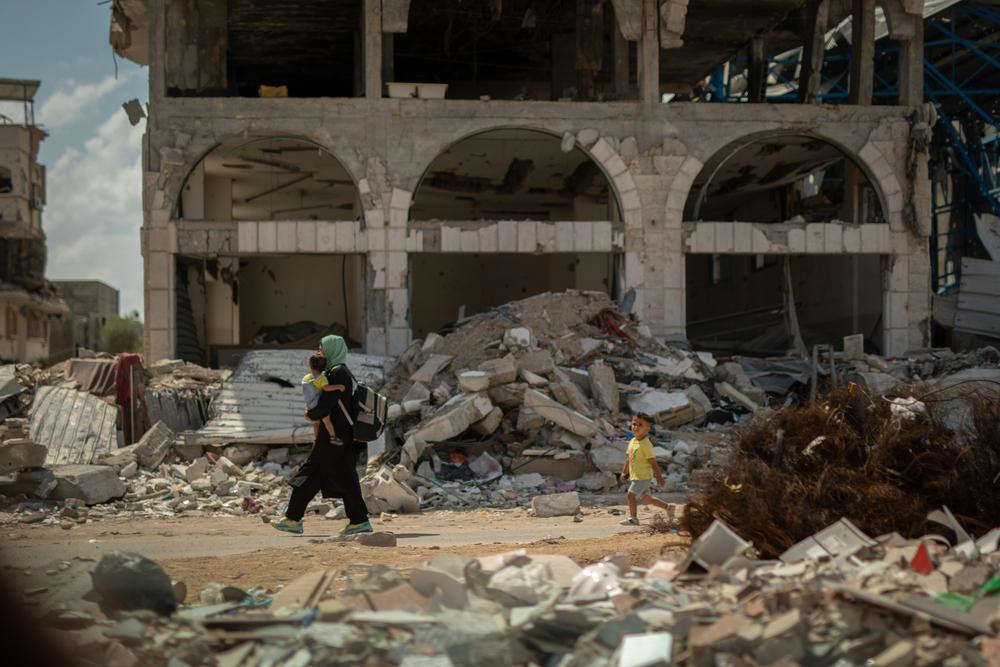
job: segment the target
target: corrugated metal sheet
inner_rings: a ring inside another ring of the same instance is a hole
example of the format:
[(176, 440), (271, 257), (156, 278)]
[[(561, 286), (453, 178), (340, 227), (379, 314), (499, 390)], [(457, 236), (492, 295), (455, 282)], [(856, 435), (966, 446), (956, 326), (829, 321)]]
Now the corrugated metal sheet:
[[(312, 428), (303, 418), (304, 402), (300, 386), (301, 379), (308, 372), (307, 361), (313, 350), (258, 350), (245, 355), (236, 370), (213, 400), (210, 409), (210, 419), (201, 429), (185, 435), (186, 442), (194, 444), (259, 443), (266, 444), (295, 444), (311, 442)], [(364, 382), (375, 382), (381, 380), (392, 362), (390, 358), (356, 354), (349, 354), (347, 364), (358, 380)], [(289, 386), (282, 386), (281, 380)]]
[(1000, 262), (967, 258), (963, 258), (961, 282), (955, 319), (955, 326), (957, 330), (993, 337), (1000, 338)]
[(30, 411), (30, 436), (33, 441), (48, 447), (45, 464), (91, 464), (102, 455), (119, 446), (117, 423), (118, 409), (95, 396), (75, 389), (44, 386), (37, 390)]

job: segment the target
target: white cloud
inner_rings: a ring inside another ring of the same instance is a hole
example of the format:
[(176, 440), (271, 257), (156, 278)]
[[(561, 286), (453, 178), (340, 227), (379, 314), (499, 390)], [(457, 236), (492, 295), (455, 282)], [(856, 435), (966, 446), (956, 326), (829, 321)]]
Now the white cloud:
[(48, 240), (47, 276), (51, 278), (74, 279), (99, 279), (120, 290), (122, 311), (142, 310), (142, 264), (139, 235), (142, 219), (141, 192), (141, 140), (144, 129), (143, 123), (133, 128), (122, 110), (116, 108), (111, 116), (81, 145), (67, 147), (49, 169), (47, 181), (47, 205), (43, 212), (43, 224)]
[(53, 130), (70, 125), (85, 116), (107, 94), (126, 83), (130, 76), (127, 72), (117, 79), (110, 75), (95, 83), (83, 83), (79, 84), (72, 80), (68, 80), (65, 85), (45, 99), (39, 107), (37, 120), (49, 130)]

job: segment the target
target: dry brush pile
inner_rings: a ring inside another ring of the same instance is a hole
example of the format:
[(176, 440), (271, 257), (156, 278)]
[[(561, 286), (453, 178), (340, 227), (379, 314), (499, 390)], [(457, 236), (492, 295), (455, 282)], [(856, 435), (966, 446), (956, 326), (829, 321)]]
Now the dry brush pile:
[[(932, 388), (913, 393), (921, 402), (910, 415), (893, 414), (892, 399), (869, 395), (854, 385), (833, 391), (817, 404), (785, 408), (747, 425), (736, 434), (728, 464), (697, 479), (685, 520), (693, 535), (700, 535), (716, 517), (735, 527), (767, 557), (772, 557), (845, 516), (871, 536), (896, 531), (909, 538), (928, 533), (926, 515), (946, 504), (969, 531), (980, 535), (994, 526), (1000, 514), (1000, 403), (994, 395), (970, 391), (960, 399), (938, 400)], [(962, 411), (961, 425), (955, 428), (955, 411)]]

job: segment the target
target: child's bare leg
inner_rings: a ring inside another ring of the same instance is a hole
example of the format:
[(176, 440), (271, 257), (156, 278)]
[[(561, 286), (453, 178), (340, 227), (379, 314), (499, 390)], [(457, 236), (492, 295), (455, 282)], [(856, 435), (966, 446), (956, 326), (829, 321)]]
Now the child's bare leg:
[(629, 510), (629, 516), (633, 518), (637, 518), (637, 503), (636, 494), (631, 491), (627, 493), (627, 498)]
[(320, 428), (319, 422), (312, 422), (311, 426), (312, 425), (314, 437), (314, 441), (318, 438), (319, 432), (319, 426)]
[(665, 510), (669, 510), (669, 504), (649, 494), (645, 494), (642, 498), (642, 502), (645, 504), (654, 506)]
[(331, 437), (335, 437), (335, 433), (331, 418), (328, 416), (321, 419), (328, 432)]

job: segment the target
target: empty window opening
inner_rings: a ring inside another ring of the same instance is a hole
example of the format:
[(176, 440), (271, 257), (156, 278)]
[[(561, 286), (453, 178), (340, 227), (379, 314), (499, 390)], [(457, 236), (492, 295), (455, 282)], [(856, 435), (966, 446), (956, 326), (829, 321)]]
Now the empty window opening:
[[(626, 42), (618, 33), (611, 3), (582, 0), (566, 0), (497, 2), (493, 0), (412, 0), (407, 33), (384, 36), (390, 46), (392, 67), (386, 74), (387, 82), (447, 84), (447, 90), (429, 88), (430, 94), (456, 99), (553, 100), (606, 100), (632, 98), (635, 78), (635, 43)], [(420, 88), (387, 86), (389, 96), (426, 95)]]
[[(517, 254), (458, 254), (416, 253), (410, 255), (411, 312), (414, 337), (425, 337), (428, 333), (442, 330), (464, 317), (484, 312), (508, 302), (547, 292), (557, 292), (571, 289), (592, 290), (614, 294), (615, 277), (619, 272), (620, 259), (613, 254), (597, 253), (535, 255)], [(489, 275), (489, 280), (472, 279)]]
[(352, 97), (363, 91), (361, 0), (299, 0), (280, 2), (265, 0), (203, 0), (196, 11), (191, 11), (187, 2), (169, 0), (166, 4), (166, 71), (167, 93), (174, 96), (309, 97)]
[(332, 334), (342, 335), (356, 348), (364, 338), (364, 256), (351, 254), (308, 255), (301, 254), (239, 258), (229, 257), (210, 259), (178, 258), (176, 309), (178, 356), (190, 361), (229, 366), (248, 349), (315, 349), (323, 335)]
[(6, 167), (0, 166), (0, 194), (11, 194), (13, 191), (13, 186), (11, 170)]
[(499, 220), (582, 221), (621, 221), (620, 209), (607, 177), (594, 160), (578, 147), (563, 152), (559, 137), (533, 130), (503, 129), (484, 132), (462, 140), (447, 149), (430, 164), (415, 194), (411, 215), (413, 221), (448, 220), (459, 221)]
[[(784, 355), (792, 346), (785, 316), (784, 256), (688, 254), (686, 258), (687, 336), (696, 348), (723, 352), (764, 355)], [(815, 344), (841, 345), (843, 336), (862, 333), (870, 350), (877, 351), (882, 347), (882, 283), (883, 263), (879, 255), (813, 255), (790, 257), (793, 296), (802, 337), (809, 349)], [(720, 273), (719, 265), (730, 268)]]
[(354, 220), (361, 214), (354, 182), (339, 161), (328, 152), (310, 141), (293, 137), (251, 137), (230, 139), (209, 152), (193, 169), (184, 185), (179, 204), (178, 218), (193, 220), (236, 221), (302, 220)]
[(779, 223), (784, 222), (818, 222), (880, 223), (886, 220), (875, 187), (857, 163), (837, 147), (823, 140), (803, 135), (789, 135), (737, 141), (716, 153), (704, 166), (692, 186), (685, 207), (685, 220)]

